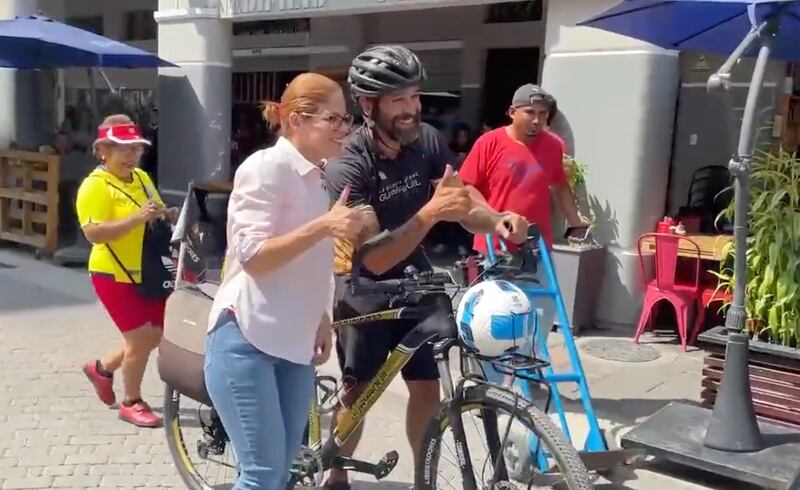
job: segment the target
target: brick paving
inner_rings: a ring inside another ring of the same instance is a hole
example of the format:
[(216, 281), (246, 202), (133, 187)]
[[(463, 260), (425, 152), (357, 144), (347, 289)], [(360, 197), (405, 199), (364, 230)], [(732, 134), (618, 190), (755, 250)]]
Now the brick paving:
[[(116, 410), (101, 405), (80, 369), (82, 363), (113, 348), (120, 338), (102, 308), (95, 301), (85, 272), (55, 267), (6, 250), (0, 250), (0, 416), (0, 489), (74, 488), (185, 489), (174, 467), (166, 443), (163, 429), (140, 429), (119, 421)], [(410, 454), (405, 440), (403, 401), (398, 394), (388, 393), (371, 416), (360, 457), (379, 460), (382, 448), (393, 447), (401, 453), (401, 462), (382, 487), (407, 487), (411, 477)], [(162, 408), (163, 386), (158, 378), (153, 355), (143, 386), (144, 397), (158, 412)], [(369, 488), (373, 484), (365, 482), (358, 487)]]
[[(140, 429), (118, 421), (116, 411), (101, 404), (80, 370), (81, 363), (106, 352), (119, 342), (118, 333), (94, 298), (85, 271), (54, 267), (12, 250), (0, 250), (0, 489), (68, 488), (79, 489), (185, 489), (175, 470), (166, 443), (163, 429)], [(635, 419), (651, 414), (668, 399), (679, 398), (686, 385), (696, 383), (693, 373), (700, 357), (686, 358), (674, 355), (661, 361), (661, 365), (671, 370), (652, 379), (650, 374), (643, 376), (638, 366), (629, 366), (624, 391), (619, 388), (620, 367), (584, 359), (599, 411), (625, 415), (626, 420), (600, 421), (613, 433)], [(397, 380), (372, 411), (367, 421), (366, 432), (357, 456), (370, 461), (378, 461), (385, 450), (394, 449), (400, 453), (400, 464), (386, 480), (378, 483), (364, 479), (355, 485), (356, 490), (369, 490), (377, 486), (391, 490), (410, 487), (412, 479), (411, 459), (405, 436), (405, 389)], [(599, 485), (598, 488), (640, 489), (699, 489), (703, 487), (639, 471), (635, 479), (624, 486)], [(163, 387), (156, 373), (154, 355), (145, 377), (143, 393), (156, 411), (162, 408)], [(627, 401), (632, 385), (643, 394), (644, 400)], [(325, 373), (336, 374), (333, 362), (322, 368)]]

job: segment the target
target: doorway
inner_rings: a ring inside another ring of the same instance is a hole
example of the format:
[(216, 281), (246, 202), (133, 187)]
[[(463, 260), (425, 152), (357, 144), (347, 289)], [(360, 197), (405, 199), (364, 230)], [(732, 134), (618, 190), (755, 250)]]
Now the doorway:
[(232, 91), (231, 166), (230, 175), (234, 175), (237, 168), (245, 159), (257, 150), (270, 146), (277, 140), (277, 134), (268, 128), (261, 114), (262, 109), (261, 104), (266, 101), (279, 101), (284, 89), (299, 72), (291, 71), (280, 71), (278, 72), (244, 72), (234, 73), (232, 77)]
[(492, 127), (496, 127), (506, 124), (508, 120), (507, 113), (514, 91), (522, 85), (528, 83), (538, 83), (540, 56), (540, 49), (536, 47), (528, 47), (526, 48), (513, 48), (491, 49), (487, 50), (483, 96), (482, 121), (487, 123)]

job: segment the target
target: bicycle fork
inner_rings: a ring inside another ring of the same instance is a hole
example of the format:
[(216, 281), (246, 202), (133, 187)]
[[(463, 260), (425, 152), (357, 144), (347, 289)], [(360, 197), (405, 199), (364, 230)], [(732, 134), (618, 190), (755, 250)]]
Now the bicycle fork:
[[(463, 401), (463, 379), (455, 386), (450, 372), (449, 353), (450, 348), (457, 342), (453, 339), (448, 339), (434, 344), (434, 356), (440, 376), (440, 383), (445, 395), (445, 402), (448, 420), (453, 433), (456, 454), (465, 490), (478, 490), (478, 485), (476, 481), (461, 412)], [(494, 469), (494, 476), (486, 487), (491, 488), (499, 481), (508, 480), (507, 471), (503, 457), (504, 440), (501, 444), (496, 411), (483, 410), (481, 414), (482, 423)]]

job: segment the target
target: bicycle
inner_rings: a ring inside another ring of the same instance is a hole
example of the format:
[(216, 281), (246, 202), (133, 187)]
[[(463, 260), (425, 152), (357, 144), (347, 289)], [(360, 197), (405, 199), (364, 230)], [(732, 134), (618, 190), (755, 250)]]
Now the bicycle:
[[(325, 470), (337, 468), (370, 475), (379, 480), (389, 475), (399, 461), (397, 451), (390, 451), (377, 463), (339, 456), (338, 452), (402, 368), (420, 346), (431, 341), (445, 397), (428, 427), (414, 476), (416, 489), (436, 489), (440, 481), (437, 471), (443, 461), (442, 446), (446, 429), (452, 430), (458, 468), (453, 473), (467, 490), (516, 488), (509, 480), (505, 459), (515, 457), (507, 442), (513, 424), (535, 434), (541, 444), (540, 452), (552, 462), (551, 470), (531, 476), (528, 487), (562, 485), (570, 490), (593, 489), (589, 475), (578, 454), (546, 414), (508, 387), (488, 382), (480, 369), (480, 361), (488, 362), (513, 377), (541, 371), (548, 363), (516, 352), (499, 358), (486, 358), (470, 350), (460, 341), (453, 313), (452, 298), (446, 294), (445, 287), (453, 282), (449, 273), (407, 271), (406, 277), (364, 284), (360, 279), (363, 257), (391, 237), (387, 231), (361, 246), (354, 258), (350, 282), (353, 294), (387, 294), (394, 298), (387, 310), (334, 322), (334, 328), (353, 326), (377, 320), (420, 319), (420, 324), (406, 335), (359, 397), (346, 411), (327, 439), (323, 442), (320, 415), (334, 410), (339, 386), (334, 378), (317, 377), (318, 396), (312, 401), (305, 443), (296, 458), (287, 487), (319, 485)], [(165, 391), (165, 423), (169, 448), (181, 477), (191, 490), (221, 488), (201, 476), (188, 451), (181, 423), (181, 391), (167, 384)], [(221, 468), (231, 469), (235, 480), (235, 461), (224, 428), (211, 407), (211, 401), (196, 392), (192, 397), (209, 407), (207, 418), (197, 415), (202, 434), (196, 445), (197, 455), (207, 463), (219, 462)], [(482, 427), (475, 430), (486, 435), (488, 455), (483, 461), (473, 458), (474, 445), (469, 444), (462, 415), (473, 412)], [(491, 270), (511, 276), (525, 274), (524, 267), (500, 260)], [(461, 377), (455, 384), (450, 371), (450, 349), (459, 348)], [(486, 469), (490, 462), (492, 475), (479, 486), (475, 473), (476, 463)], [(220, 462), (217, 457), (231, 455), (234, 463)], [(500, 418), (508, 419), (501, 436)]]

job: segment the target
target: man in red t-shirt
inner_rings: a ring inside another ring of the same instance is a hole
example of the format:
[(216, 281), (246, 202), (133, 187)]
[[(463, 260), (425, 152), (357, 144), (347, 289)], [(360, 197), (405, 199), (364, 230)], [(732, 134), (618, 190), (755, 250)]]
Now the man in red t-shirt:
[[(563, 166), (564, 142), (547, 128), (558, 109), (554, 98), (536, 85), (526, 83), (515, 92), (509, 110), (511, 124), (487, 132), (478, 139), (459, 170), (459, 175), (466, 184), (473, 186), (492, 209), (499, 212), (512, 212), (522, 216), (532, 223), (537, 224), (547, 244), (552, 248), (553, 240), (550, 199), (551, 192), (571, 226), (580, 226), (582, 222), (578, 213), (574, 195), (567, 182)], [(486, 253), (486, 241), (484, 236), (476, 234), (474, 244), (475, 251)]]

